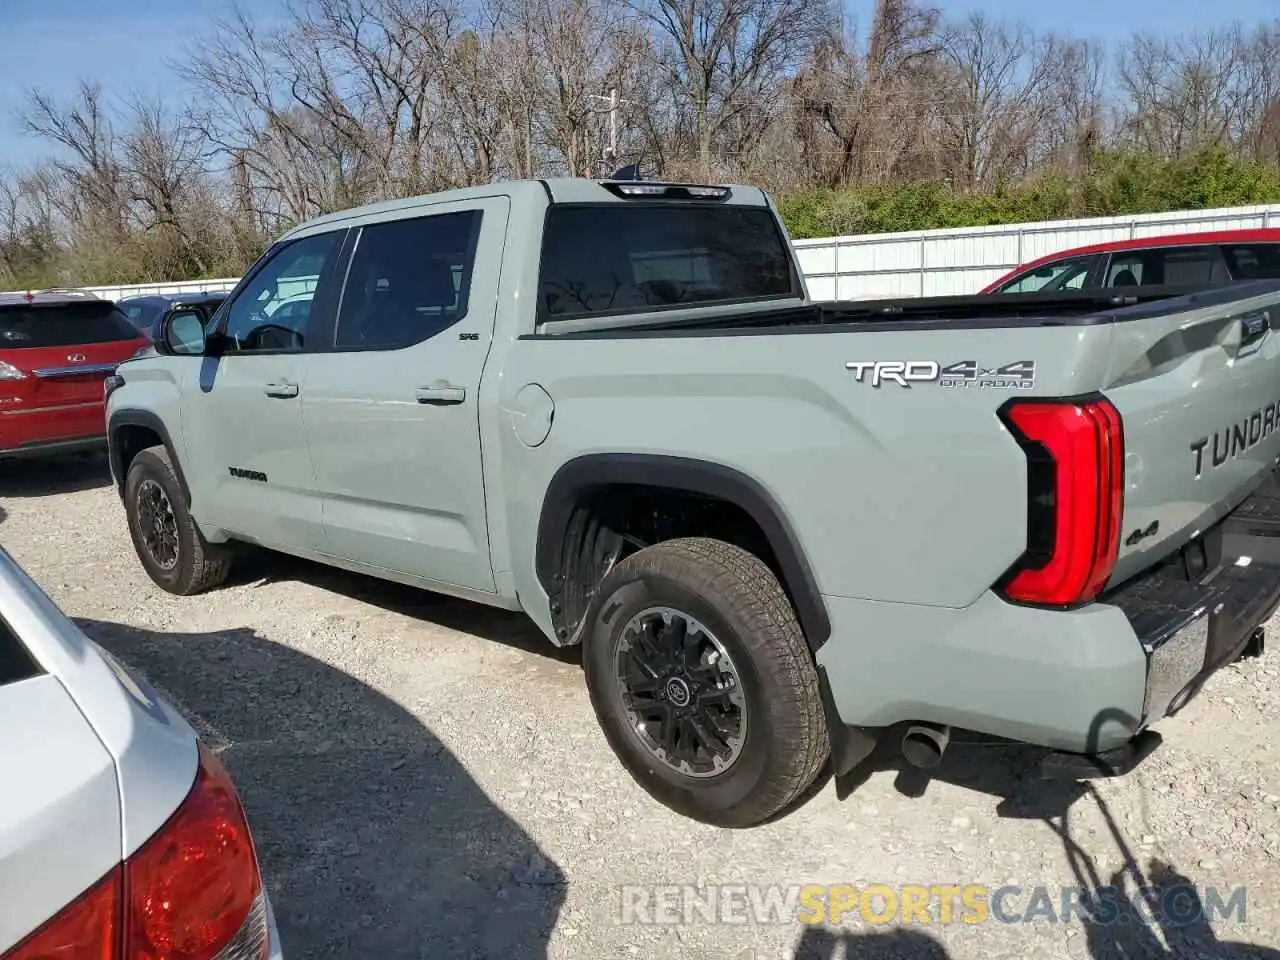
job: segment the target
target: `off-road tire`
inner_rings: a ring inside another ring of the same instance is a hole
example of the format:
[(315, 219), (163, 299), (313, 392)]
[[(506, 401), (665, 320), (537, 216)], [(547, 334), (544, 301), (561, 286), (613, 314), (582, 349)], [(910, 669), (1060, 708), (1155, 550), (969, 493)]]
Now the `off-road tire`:
[[(608, 743), (635, 780), (658, 801), (693, 820), (724, 827), (747, 827), (766, 821), (788, 807), (814, 782), (829, 754), (829, 736), (822, 708), (816, 667), (790, 602), (772, 571), (757, 556), (726, 542), (703, 538), (681, 538), (646, 547), (623, 560), (601, 582), (584, 635), (583, 663), (591, 702)], [(715, 633), (741, 677), (747, 722), (740, 755), (722, 772), (701, 779), (672, 768), (637, 739), (618, 680), (617, 653), (627, 623), (640, 612), (653, 607), (673, 608), (691, 616)]]
[[(188, 596), (208, 591), (225, 581), (231, 569), (231, 556), (226, 549), (207, 542), (197, 527), (187, 508), (184, 489), (177, 475), (166, 446), (158, 445), (140, 451), (131, 462), (126, 475), (124, 495), (126, 514), (130, 535), (139, 560), (153, 582), (166, 591), (175, 595)], [(166, 569), (153, 558), (144, 541), (140, 521), (139, 490), (148, 479), (158, 484), (167, 499), (176, 522), (177, 540), (177, 561), (171, 569)]]

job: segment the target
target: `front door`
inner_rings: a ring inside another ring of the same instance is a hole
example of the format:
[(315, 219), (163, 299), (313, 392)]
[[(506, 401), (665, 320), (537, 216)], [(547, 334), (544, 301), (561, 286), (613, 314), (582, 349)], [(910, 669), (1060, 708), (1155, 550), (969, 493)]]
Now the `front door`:
[(493, 334), (501, 262), (509, 205), (505, 197), (434, 205), (429, 212), (363, 226), (356, 237), (334, 331), (332, 351), (312, 355), (303, 409), (318, 485), (325, 498), (324, 521), (328, 549), (335, 556), (425, 580), (485, 592), (495, 590), (487, 530), (478, 411), (481, 374)]
[(315, 550), (323, 544), (322, 511), (301, 414), (316, 330), (331, 330), (333, 275), (345, 231), (332, 231), (288, 242), (264, 259), (213, 320), (214, 331), (224, 335), (224, 353), (199, 359), (188, 368), (184, 385), (183, 426), (189, 458), (196, 463), (200, 520), (236, 537), (269, 546)]

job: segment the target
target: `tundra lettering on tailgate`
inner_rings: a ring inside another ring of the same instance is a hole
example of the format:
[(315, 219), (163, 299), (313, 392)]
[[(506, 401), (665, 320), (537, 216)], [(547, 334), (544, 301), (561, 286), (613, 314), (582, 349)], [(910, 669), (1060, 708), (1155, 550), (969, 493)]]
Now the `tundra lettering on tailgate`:
[[(1280, 403), (1272, 402), (1219, 431), (1215, 431), (1212, 437), (1212, 468), (1219, 467), (1227, 461), (1252, 448), (1275, 432), (1280, 425), (1277, 418)], [(1210, 441), (1208, 436), (1191, 443), (1190, 448), (1195, 456), (1195, 477), (1201, 476), (1204, 468), (1204, 452)]]

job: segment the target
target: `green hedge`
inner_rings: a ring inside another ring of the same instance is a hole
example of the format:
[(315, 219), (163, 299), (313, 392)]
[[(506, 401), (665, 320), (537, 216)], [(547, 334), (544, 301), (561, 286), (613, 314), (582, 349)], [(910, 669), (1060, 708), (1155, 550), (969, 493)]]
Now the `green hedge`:
[(961, 194), (938, 182), (866, 186), (802, 191), (778, 198), (781, 213), (794, 239), (988, 225), (1224, 207), (1280, 202), (1280, 168), (1234, 160), (1225, 150), (1214, 148), (1172, 160), (1139, 153), (1101, 153), (1093, 157), (1086, 172), (1075, 175), (1049, 173), (1019, 185), (986, 193)]

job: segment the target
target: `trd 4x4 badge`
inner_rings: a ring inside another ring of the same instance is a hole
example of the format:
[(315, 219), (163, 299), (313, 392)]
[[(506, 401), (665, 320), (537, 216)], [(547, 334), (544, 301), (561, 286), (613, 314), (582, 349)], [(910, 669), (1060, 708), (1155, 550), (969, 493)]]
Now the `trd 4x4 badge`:
[(868, 382), (877, 389), (885, 382), (893, 382), (906, 389), (917, 383), (934, 383), (944, 387), (1011, 389), (1030, 389), (1035, 384), (1035, 362), (1030, 360), (1019, 361), (992, 368), (983, 367), (973, 360), (956, 362), (943, 367), (937, 361), (849, 361), (845, 367), (852, 372), (858, 382)]

